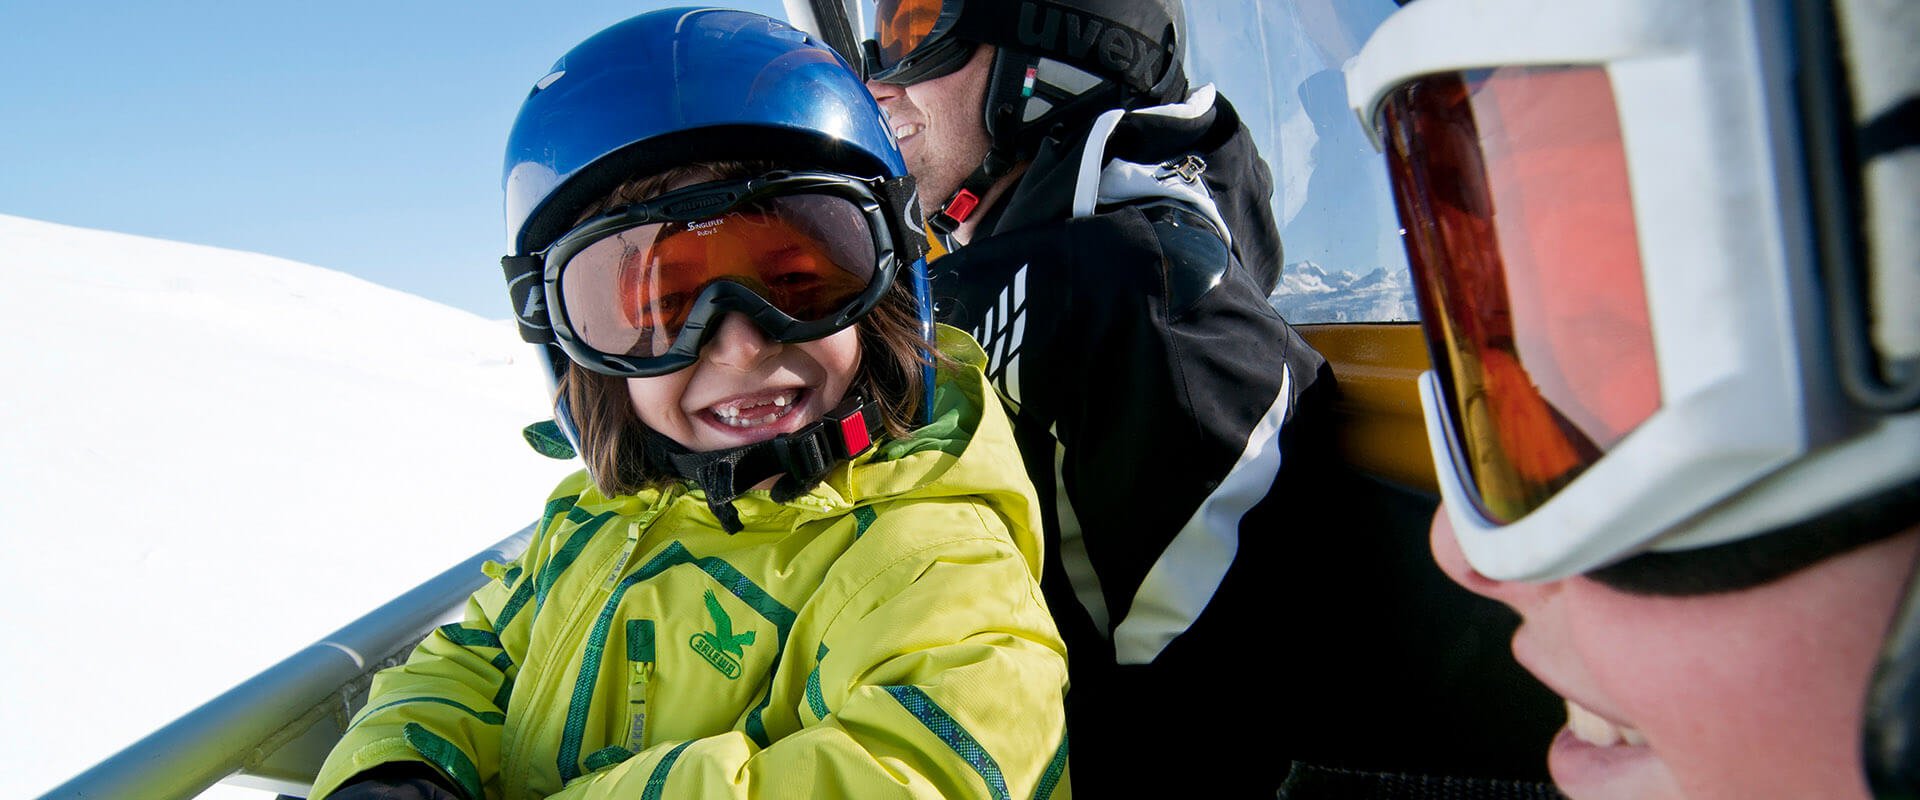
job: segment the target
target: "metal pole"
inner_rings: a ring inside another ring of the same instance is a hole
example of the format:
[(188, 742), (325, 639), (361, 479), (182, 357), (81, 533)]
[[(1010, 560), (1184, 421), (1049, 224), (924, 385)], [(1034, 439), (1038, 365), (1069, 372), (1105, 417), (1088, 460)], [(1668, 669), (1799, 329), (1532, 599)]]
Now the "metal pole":
[(174, 800), (193, 797), (246, 765), (260, 747), (303, 718), (381, 660), (421, 639), (450, 609), (456, 609), (487, 580), (480, 570), (482, 562), (517, 559), (532, 539), (533, 525), (525, 528), (336, 631), (133, 744), (42, 796), (43, 800), (93, 799)]

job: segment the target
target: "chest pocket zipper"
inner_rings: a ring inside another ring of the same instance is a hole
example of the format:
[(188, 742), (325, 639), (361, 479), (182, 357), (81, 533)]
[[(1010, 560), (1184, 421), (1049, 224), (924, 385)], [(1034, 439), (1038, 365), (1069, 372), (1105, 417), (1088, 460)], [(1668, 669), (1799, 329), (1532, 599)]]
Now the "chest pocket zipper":
[(625, 748), (631, 752), (639, 752), (645, 748), (646, 723), (650, 693), (656, 667), (655, 654), (655, 629), (653, 620), (645, 619), (627, 620), (628, 679), (628, 722)]

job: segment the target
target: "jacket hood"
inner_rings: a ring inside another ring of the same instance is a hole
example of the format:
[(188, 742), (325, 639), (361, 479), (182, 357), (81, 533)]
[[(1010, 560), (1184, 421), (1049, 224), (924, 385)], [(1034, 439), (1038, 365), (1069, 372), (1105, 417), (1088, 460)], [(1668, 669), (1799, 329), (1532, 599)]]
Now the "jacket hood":
[[(981, 228), (999, 234), (1074, 216), (1076, 193), (1082, 192), (1083, 162), (1091, 161), (1094, 172), (1114, 172), (1115, 161), (1154, 167), (1197, 154), (1206, 164), (1200, 176), (1217, 214), (1202, 214), (1224, 220), (1233, 251), (1269, 294), (1278, 283), (1283, 253), (1271, 205), (1273, 183), (1270, 170), (1255, 148), (1253, 138), (1228, 100), (1208, 84), (1193, 91), (1185, 103), (1111, 112), (1068, 134), (1048, 137), (1010, 194), (992, 209)], [(1124, 188), (1112, 187), (1104, 174), (1099, 190), (1100, 203), (1134, 200)], [(1093, 132), (1104, 133), (1104, 146), (1098, 154), (1088, 152)], [(1108, 134), (1101, 122), (1115, 116)]]

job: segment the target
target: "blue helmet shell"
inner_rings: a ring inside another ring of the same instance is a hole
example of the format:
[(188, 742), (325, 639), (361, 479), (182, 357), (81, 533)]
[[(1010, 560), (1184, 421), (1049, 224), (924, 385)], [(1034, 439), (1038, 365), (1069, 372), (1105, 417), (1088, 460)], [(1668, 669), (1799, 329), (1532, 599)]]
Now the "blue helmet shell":
[(540, 249), (571, 226), (577, 211), (625, 179), (682, 163), (745, 157), (780, 160), (867, 177), (906, 175), (906, 168), (879, 109), (856, 74), (831, 49), (804, 32), (762, 15), (732, 10), (678, 8), (636, 16), (597, 33), (560, 58), (525, 99), (508, 140), (503, 182), (509, 251), (519, 256)]

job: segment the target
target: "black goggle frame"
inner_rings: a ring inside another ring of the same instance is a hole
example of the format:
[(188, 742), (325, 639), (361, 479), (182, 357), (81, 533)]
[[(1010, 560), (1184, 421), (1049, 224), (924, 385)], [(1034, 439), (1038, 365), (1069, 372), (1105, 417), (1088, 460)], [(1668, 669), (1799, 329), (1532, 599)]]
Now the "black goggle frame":
[(926, 36), (897, 62), (890, 65), (883, 63), (882, 51), (876, 38), (862, 40), (861, 67), (864, 77), (868, 80), (894, 85), (907, 86), (942, 77), (960, 69), (972, 57), (976, 44), (951, 34), (960, 16), (959, 4), (943, 1), (940, 15)]
[[(676, 190), (646, 201), (616, 208), (574, 227), (548, 247), (527, 256), (511, 256), (502, 260), (517, 303), (523, 340), (557, 345), (576, 365), (615, 377), (650, 377), (672, 373), (695, 363), (709, 333), (727, 312), (743, 313), (771, 338), (786, 344), (821, 339), (848, 327), (876, 306), (896, 277), (903, 259), (910, 263), (924, 254), (925, 244), (916, 236), (905, 236), (890, 219), (916, 219), (911, 178), (860, 178), (825, 172), (776, 172), (748, 179), (705, 183)], [(864, 215), (874, 246), (874, 272), (866, 288), (836, 312), (821, 320), (796, 320), (746, 286), (731, 280), (717, 280), (702, 288), (667, 353), (652, 357), (601, 352), (580, 340), (567, 312), (561, 285), (569, 260), (599, 240), (642, 225), (666, 222), (692, 222), (720, 216), (736, 208), (782, 195), (815, 194), (847, 199)], [(540, 275), (545, 308), (522, 298), (521, 288), (534, 273)]]

